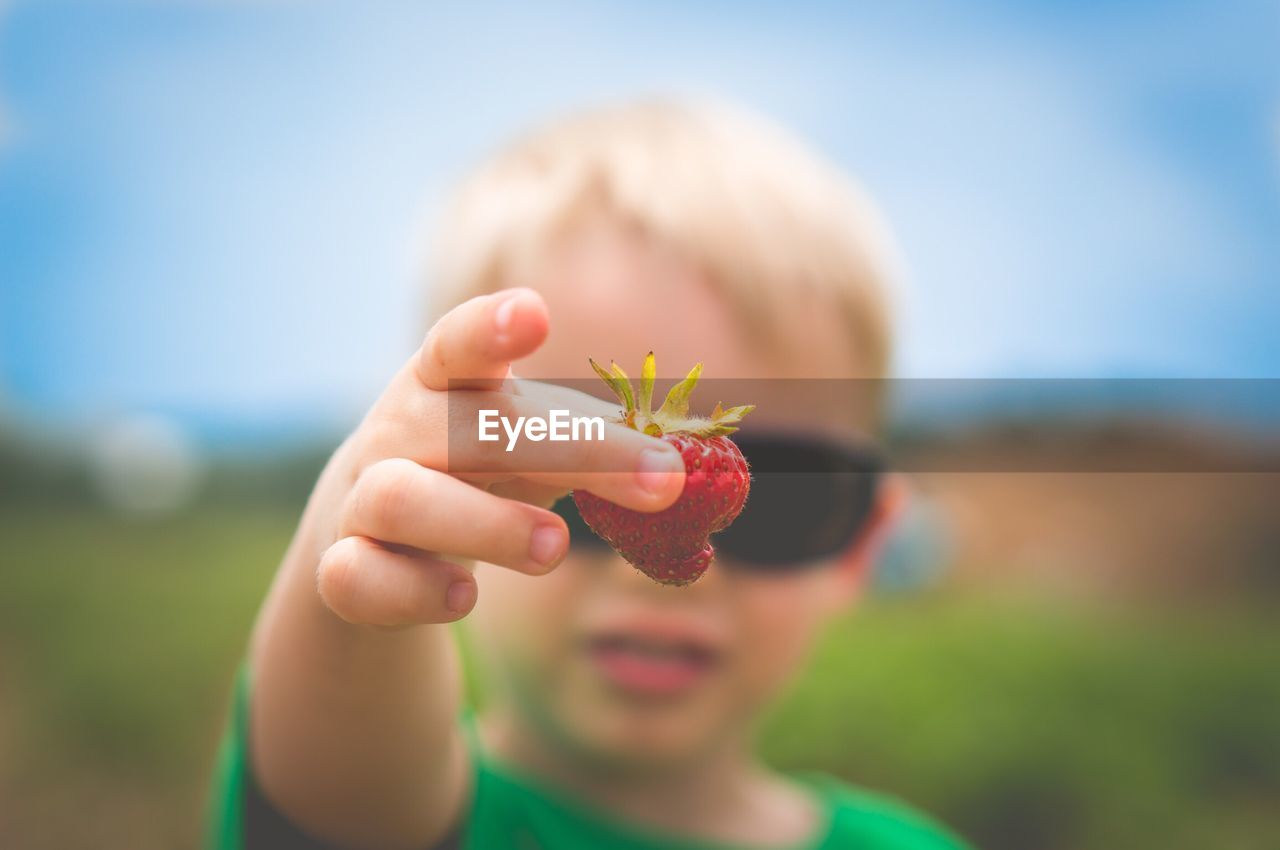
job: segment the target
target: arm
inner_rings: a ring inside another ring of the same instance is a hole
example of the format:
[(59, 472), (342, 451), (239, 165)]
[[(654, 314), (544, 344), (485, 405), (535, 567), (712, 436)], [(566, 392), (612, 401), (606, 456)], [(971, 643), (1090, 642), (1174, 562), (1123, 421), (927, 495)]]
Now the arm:
[[(660, 510), (674, 501), (683, 485), (683, 465), (674, 449), (623, 427), (591, 448), (590, 470), (520, 474), (518, 453), (497, 452), (512, 469), (483, 477), (448, 474), (446, 425), (449, 381), (467, 380), (467, 390), (498, 395), (511, 363), (541, 346), (548, 328), (545, 304), (532, 290), (515, 290), (470, 300), (441, 319), (360, 425), (333, 457), (319, 480), (261, 612), (251, 647), (250, 759), (258, 785), (273, 804), (306, 832), (340, 845), (420, 849), (442, 839), (457, 822), (467, 802), (470, 768), (458, 721), (460, 686), (457, 655), (446, 625), (470, 612), (479, 590), (465, 561), (480, 560), (534, 575), (552, 570), (567, 549), (567, 528), (547, 507), (561, 493), (587, 482), (602, 497), (641, 510)], [(647, 465), (669, 474), (640, 476), (606, 470), (639, 469), (646, 449)]]

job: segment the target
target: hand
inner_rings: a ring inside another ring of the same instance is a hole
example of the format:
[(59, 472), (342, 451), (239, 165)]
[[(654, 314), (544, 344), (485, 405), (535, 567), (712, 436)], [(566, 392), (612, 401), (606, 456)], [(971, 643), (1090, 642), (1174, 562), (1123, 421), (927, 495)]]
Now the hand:
[(550, 571), (563, 559), (569, 543), (565, 521), (546, 508), (571, 488), (584, 487), (606, 499), (637, 510), (658, 511), (673, 503), (683, 488), (684, 468), (677, 450), (662, 441), (609, 422), (603, 441), (522, 444), (509, 453), (501, 444), (486, 444), (482, 457), (475, 448), (449, 450), (449, 397), (472, 406), (544, 415), (551, 406), (587, 416), (616, 414), (615, 407), (585, 394), (532, 382), (512, 383), (510, 363), (530, 354), (544, 342), (549, 326), (546, 305), (532, 289), (513, 289), (469, 300), (448, 313), (429, 331), (419, 352), (401, 370), (326, 471), (315, 496), (323, 505), (319, 542), (326, 547), (318, 562), (317, 588), (327, 607), (347, 622), (391, 627), (454, 621), (471, 611), (479, 594), (473, 574), (462, 562), (480, 560), (536, 576)]

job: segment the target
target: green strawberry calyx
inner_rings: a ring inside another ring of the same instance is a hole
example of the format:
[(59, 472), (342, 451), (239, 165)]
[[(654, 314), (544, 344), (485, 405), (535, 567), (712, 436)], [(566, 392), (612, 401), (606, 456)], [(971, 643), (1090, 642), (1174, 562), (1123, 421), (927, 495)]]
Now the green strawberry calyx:
[(738, 423), (755, 408), (755, 404), (724, 408), (718, 401), (710, 417), (690, 416), (689, 411), (689, 400), (702, 373), (703, 363), (696, 364), (685, 377), (671, 388), (658, 411), (651, 410), (656, 373), (654, 352), (649, 352), (643, 364), (637, 395), (630, 379), (620, 366), (611, 361), (609, 371), (589, 357), (590, 366), (609, 386), (623, 405), (621, 423), (655, 437), (670, 433), (686, 433), (701, 437), (714, 437), (730, 434), (738, 430)]

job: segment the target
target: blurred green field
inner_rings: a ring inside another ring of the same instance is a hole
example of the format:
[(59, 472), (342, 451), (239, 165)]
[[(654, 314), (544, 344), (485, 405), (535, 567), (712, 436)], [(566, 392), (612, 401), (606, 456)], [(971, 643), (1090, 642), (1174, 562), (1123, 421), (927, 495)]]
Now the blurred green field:
[[(1272, 607), (1257, 601), (1152, 606), (1112, 605), (973, 590), (872, 599), (831, 631), (814, 664), (764, 730), (768, 759), (785, 768), (826, 770), (918, 803), (991, 850), (1222, 847), (1267, 850), (1280, 846), (1280, 635)], [(116, 520), (86, 509), (7, 507), (0, 521), (6, 563), (0, 579), (0, 847), (182, 848), (198, 846), (206, 782), (225, 710), (228, 689), (258, 603), (296, 519), (285, 509), (204, 508), (191, 516), (154, 522)]]

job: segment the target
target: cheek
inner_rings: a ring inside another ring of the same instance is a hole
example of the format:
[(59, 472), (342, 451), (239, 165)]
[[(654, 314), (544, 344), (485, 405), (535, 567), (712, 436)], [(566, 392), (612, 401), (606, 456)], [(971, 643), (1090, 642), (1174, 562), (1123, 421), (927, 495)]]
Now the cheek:
[(476, 574), (480, 592), (476, 608), (466, 620), (477, 645), (483, 651), (491, 669), (504, 673), (516, 667), (541, 674), (550, 672), (558, 658), (566, 657), (573, 633), (573, 626), (589, 583), (587, 573), (568, 562), (547, 576), (532, 577), (487, 564), (478, 565)]
[(737, 622), (740, 628), (742, 653), (741, 675), (754, 694), (767, 698), (784, 685), (802, 666), (820, 629), (831, 613), (830, 595), (833, 591), (828, 571), (816, 570), (808, 574), (779, 578), (748, 576), (735, 577), (734, 598)]

